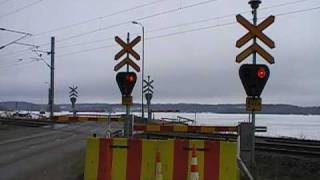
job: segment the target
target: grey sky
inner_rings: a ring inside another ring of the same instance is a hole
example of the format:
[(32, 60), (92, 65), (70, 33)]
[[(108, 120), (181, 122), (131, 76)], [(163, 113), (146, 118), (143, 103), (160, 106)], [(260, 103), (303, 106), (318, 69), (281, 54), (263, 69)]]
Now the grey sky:
[[(0, 4), (0, 27), (28, 32), (35, 35), (22, 41), (28, 43), (40, 45), (42, 50), (49, 50), (50, 36), (56, 36), (56, 103), (63, 103), (69, 102), (67, 97), (68, 86), (75, 85), (79, 86), (79, 102), (107, 102), (120, 103), (120, 92), (116, 84), (113, 68), (116, 64), (113, 57), (120, 49), (112, 38), (117, 35), (124, 39), (127, 32), (132, 33), (132, 38), (142, 31), (139, 26), (128, 23), (111, 28), (107, 27), (178, 8), (182, 10), (139, 20), (146, 28), (145, 57), (145, 74), (154, 79), (155, 93), (153, 102), (166, 102), (171, 103), (182, 102), (205, 103), (215, 104), (220, 103), (245, 103), (245, 94), (238, 75), (239, 64), (235, 64), (235, 56), (248, 46), (239, 49), (235, 48), (235, 41), (246, 33), (245, 29), (235, 22), (235, 17), (230, 15), (251, 10), (246, 0), (219, 0), (210, 2), (207, 0), (143, 0), (44, 0), (39, 3), (11, 15), (7, 14), (36, 1), (22, 0), (10, 0)], [(301, 105), (319, 105), (320, 99), (319, 67), (320, 47), (319, 22), (320, 8), (299, 13), (287, 14), (294, 11), (320, 7), (320, 0), (281, 0), (263, 0), (259, 13), (259, 17), (266, 17), (271, 14), (276, 15), (276, 22), (264, 32), (276, 42), (276, 48), (272, 50), (260, 44), (274, 56), (276, 63), (270, 66), (271, 72), (270, 79), (262, 95), (263, 103), (285, 103)], [(35, 54), (29, 50), (21, 53), (15, 53), (28, 48), (18, 45), (12, 45), (0, 50), (0, 101), (11, 100), (21, 100), (47, 104), (47, 92), (49, 77), (49, 70), (43, 62), (30, 62)], [(157, 2), (152, 5), (75, 26), (58, 31), (43, 33), (57, 28), (91, 19), (108, 15), (123, 10), (153, 2)], [(20, 37), (17, 34), (0, 31), (0, 46)], [(134, 91), (134, 101), (140, 102), (141, 81), (139, 73), (138, 83)], [(198, 21), (215, 17), (221, 17), (210, 21), (171, 28), (167, 27)], [(208, 1), (208, 3), (188, 8), (183, 8), (197, 3)], [(96, 30), (96, 32), (72, 38), (69, 37)], [(246, 17), (251, 19), (251, 13), (241, 13)], [(290, 2), (297, 2), (290, 5), (276, 6)], [(141, 43), (135, 49), (141, 53)], [(166, 28), (161, 31), (154, 31), (161, 28)], [(259, 56), (259, 62), (265, 63)], [(49, 63), (49, 56), (44, 57)], [(208, 25), (214, 27), (205, 29)], [(235, 23), (228, 25), (223, 25), (227, 23)], [(190, 31), (194, 29), (202, 29), (195, 31)], [(21, 62), (16, 61), (23, 58)], [(252, 61), (249, 59), (244, 63)]]

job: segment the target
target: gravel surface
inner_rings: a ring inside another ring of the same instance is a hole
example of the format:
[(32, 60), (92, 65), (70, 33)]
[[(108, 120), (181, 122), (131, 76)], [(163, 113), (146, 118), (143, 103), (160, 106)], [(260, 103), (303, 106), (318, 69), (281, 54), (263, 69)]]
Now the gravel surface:
[(263, 152), (256, 152), (257, 174), (257, 180), (318, 180), (320, 176), (320, 157), (316, 157), (298, 156), (282, 154)]

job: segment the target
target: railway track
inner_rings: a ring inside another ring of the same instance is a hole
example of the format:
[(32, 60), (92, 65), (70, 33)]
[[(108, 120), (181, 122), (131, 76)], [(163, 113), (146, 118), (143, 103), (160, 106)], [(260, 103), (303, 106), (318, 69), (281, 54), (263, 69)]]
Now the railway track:
[[(302, 140), (290, 138), (285, 138), (265, 137), (261, 137), (257, 136), (256, 139), (256, 144), (255, 150), (262, 152), (269, 152), (282, 154), (302, 156), (310, 156), (320, 158), (320, 141), (306, 140)], [(149, 133), (138, 134), (137, 136), (148, 138), (158, 138), (163, 139), (172, 138), (191, 139), (216, 140), (220, 140), (237, 141), (237, 134), (209, 134), (187, 133), (153, 133), (147, 132)]]
[(284, 154), (299, 155), (312, 156), (320, 158), (320, 141), (304, 140), (295, 139), (289, 138), (278, 138), (262, 137), (258, 137), (256, 143), (256, 150), (266, 152), (274, 152)]
[[(308, 140), (302, 140), (290, 138), (259, 137), (259, 135), (256, 139), (256, 147), (255, 147), (257, 151), (266, 152), (271, 152), (275, 153), (295, 155), (303, 156), (311, 156), (320, 158), (320, 141)], [(135, 135), (139, 137), (149, 138), (166, 139), (170, 138), (189, 139), (217, 140), (237, 141), (237, 134), (215, 134), (193, 133), (178, 133), (172, 132), (168, 133), (154, 132), (144, 133)], [(18, 126), (37, 127), (46, 126), (54, 124), (59, 122), (50, 121), (46, 120), (32, 119), (18, 119), (0, 118), (0, 122), (4, 124), (14, 125)]]

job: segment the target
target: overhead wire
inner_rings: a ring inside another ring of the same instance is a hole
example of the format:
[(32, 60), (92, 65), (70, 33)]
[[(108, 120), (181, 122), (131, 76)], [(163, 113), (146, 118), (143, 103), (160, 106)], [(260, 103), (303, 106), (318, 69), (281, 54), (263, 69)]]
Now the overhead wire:
[[(248, 13), (252, 12), (250, 10), (248, 11), (243, 11), (239, 13), (233, 13), (225, 15), (208, 18), (195, 21), (193, 21), (176, 25), (163, 27), (162, 28), (152, 29), (145, 32), (148, 33), (166, 30), (190, 25), (202, 23), (215, 20), (219, 20), (225, 18), (232, 17), (238, 14)], [(113, 38), (115, 37), (111, 37), (109, 38), (92, 41), (90, 41), (74, 44), (72, 44), (68, 46), (56, 47), (59, 48), (66, 48), (76, 46), (85, 45), (93, 43), (106, 41), (115, 39)], [(301, 2), (308, 1), (310, 0), (299, 0), (297, 1), (284, 3), (276, 5), (274, 5), (262, 8), (264, 10), (272, 8), (295, 4)], [(138, 33), (134, 33), (132, 34), (136, 34)], [(214, 26), (216, 26), (215, 24)]]
[[(218, 0), (205, 0), (207, 1), (203, 1), (189, 5), (184, 6), (177, 8), (172, 9), (170, 10), (164, 11), (150, 15), (134, 19), (137, 20), (143, 20), (159, 16), (171, 13), (185, 9), (194, 7), (206, 4), (217, 1)], [(93, 30), (78, 34), (74, 35), (58, 40), (57, 41), (57, 42), (61, 42), (66, 41), (80, 37), (97, 32), (109, 29), (123, 25), (131, 23), (131, 19), (127, 21), (115, 24), (101, 28), (98, 28)], [(51, 44), (49, 43), (42, 43), (44, 44), (39, 44), (39, 46), (43, 46)], [(38, 34), (34, 34), (35, 37)], [(22, 50), (25, 51), (27, 50)]]
[[(196, 28), (188, 30), (175, 32), (157, 36), (146, 38), (146, 40), (150, 40), (162, 38), (176, 35), (193, 32), (210, 29), (226, 26), (233, 25), (237, 24), (237, 22), (229, 22), (225, 23), (207, 26), (199, 28)], [(71, 55), (82, 53), (93, 51), (106, 48), (115, 47), (118, 45), (113, 45), (109, 44), (111, 45), (100, 47), (87, 49), (79, 51), (68, 53), (57, 56), (58, 57), (70, 56)], [(319, 7), (310, 8), (299, 10), (282, 13), (275, 14), (275, 16), (282, 16), (300, 13), (305, 12), (312, 11), (320, 9), (320, 5)], [(260, 17), (259, 19), (261, 19)]]
[[(168, 26), (161, 28), (154, 29), (146, 31), (146, 33), (161, 31), (170, 29), (175, 28), (196, 24), (207, 22), (215, 20), (219, 20), (225, 18), (232, 17), (238, 14), (250, 13), (252, 11), (248, 10), (250, 11), (243, 11), (239, 13), (231, 13), (226, 15), (213, 17), (189, 22), (171, 26)], [(111, 37), (109, 38), (91, 41), (84, 42), (80, 43), (72, 44), (67, 46), (57, 47), (55, 48), (66, 48), (76, 46), (84, 45), (101, 42), (111, 40), (115, 39), (113, 38), (115, 37)], [(311, 1), (309, 0), (299, 0), (297, 1), (284, 3), (276, 5), (269, 6), (267, 7), (261, 8), (261, 10), (264, 10), (272, 8), (285, 6), (303, 2), (306, 1)], [(134, 33), (132, 34), (136, 34), (138, 33)]]
[[(234, 16), (239, 13), (231, 13), (233, 14), (222, 15), (224, 16), (213, 17), (196, 21), (180, 24), (172, 26), (169, 26), (161, 28), (155, 29), (146, 32), (148, 33), (153, 32), (160, 31), (173, 28), (185, 26), (193, 24), (202, 23), (214, 20), (230, 17)], [(285, 6), (299, 3), (307, 1), (311, 1), (309, 0), (296, 0), (298, 1), (293, 1), (279, 4), (275, 5), (273, 5), (266, 7), (260, 9), (263, 10), (264, 10), (272, 8)], [(92, 41), (81, 43), (79, 43), (67, 46), (57, 47), (55, 48), (64, 48), (69, 47), (82, 45), (92, 43), (101, 42), (114, 39), (111, 36), (110, 38), (99, 40)], [(206, 26), (208, 27), (200, 28), (201, 29), (208, 29), (221, 26), (225, 26), (220, 24), (221, 25)], [(314, 10), (319, 9), (317, 8), (309, 8), (311, 9), (302, 10), (303, 11), (302, 12), (315, 9)], [(189, 32), (196, 31), (196, 29), (191, 30), (183, 31), (183, 33)], [(252, 11), (242, 11), (241, 14), (244, 13), (248, 13)], [(172, 37), (172, 35), (177, 34), (177, 32), (174, 33), (170, 33)], [(95, 48), (89, 48), (90, 51), (94, 49)], [(281, 16), (283, 13), (279, 14), (277, 14)], [(161, 35), (157, 37), (161, 37), (164, 35)], [(230, 25), (230, 23), (225, 24), (228, 25)], [(293, 13), (296, 12), (296, 11), (291, 12)], [(147, 16), (145, 17), (149, 17), (151, 16)], [(70, 54), (74, 54), (73, 52)], [(298, 12), (302, 11), (300, 10)]]
[[(235, 16), (237, 14), (249, 13), (252, 11), (248, 10), (245, 10), (247, 11), (242, 11), (239, 13), (233, 13), (221, 16), (208, 18), (196, 21), (194, 21), (186, 23), (170, 26), (165, 27), (148, 31), (146, 32), (153, 32), (160, 31), (168, 29), (186, 26), (193, 24), (202, 23), (214, 20), (216, 20), (231, 17)], [(296, 4), (308, 1), (311, 1), (309, 0), (294, 0), (296, 1), (292, 1), (279, 4), (273, 5), (267, 7), (263, 7), (259, 10), (265, 10), (273, 8), (282, 7), (284, 6)], [(104, 40), (97, 40), (86, 42), (74, 44), (75, 45), (62, 46), (62, 48), (77, 46), (99, 42), (101, 42), (114, 39), (113, 38), (112, 36), (112, 38), (108, 38)], [(147, 16), (139, 18), (138, 19), (138, 20), (142, 20), (142, 18), (146, 18), (151, 16), (153, 17), (157, 15), (158, 14), (154, 14), (154, 15)], [(120, 25), (129, 23), (132, 21), (127, 21), (123, 23)], [(40, 44), (42, 45), (46, 45), (50, 43), (44, 43), (46, 44)], [(121, 24), (117, 24), (113, 26), (118, 26)], [(190, 6), (194, 6), (197, 4), (192, 4), (194, 5), (190, 5)], [(28, 51), (28, 48), (27, 50), (23, 50), (24, 52)], [(8, 53), (4, 55), (12, 55)], [(110, 25), (108, 28), (112, 28)], [(80, 36), (80, 34), (79, 34), (75, 36)], [(55, 48), (60, 48), (59, 46)], [(155, 1), (154, 3), (157, 2), (159, 1)], [(16, 53), (15, 51), (13, 54)], [(76, 38), (75, 37), (71, 37), (74, 38)], [(184, 8), (186, 7), (181, 7)]]
[(101, 47), (93, 48), (91, 48), (83, 50), (76, 51), (68, 53), (63, 54), (61, 55), (57, 55), (57, 57), (61, 57), (68, 56), (81, 53), (93, 51), (101, 49), (105, 49), (113, 47), (116, 47), (116, 45), (112, 44), (104, 46)]
[[(144, 20), (163, 15), (168, 14), (185, 9), (186, 9), (202, 5), (207, 4), (218, 0), (205, 0), (207, 1), (203, 1), (196, 3), (180, 7), (164, 11), (150, 15), (133, 19), (133, 20), (138, 21)], [(67, 41), (68, 40), (83, 36), (97, 32), (113, 28), (121, 26), (132, 22), (132, 20), (128, 20), (130, 21), (126, 21), (108, 26), (101, 28), (99, 28), (86, 32), (75, 35), (59, 40), (59, 42)], [(270, 6), (269, 7), (261, 8), (262, 9), (268, 9), (278, 7), (295, 4), (303, 2), (309, 1), (311, 0), (296, 0), (298, 1), (288, 2), (284, 3)], [(233, 16), (236, 14), (232, 13), (234, 14), (229, 14), (224, 16), (218, 17), (219, 18), (224, 18)], [(247, 13), (252, 11), (243, 11), (239, 13)], [(203, 20), (203, 22), (211, 20), (209, 19), (205, 19), (207, 20)], [(44, 43), (46, 44), (42, 44), (42, 45), (46, 45), (50, 43)], [(215, 18), (211, 18), (213, 19), (217, 19), (218, 18), (216, 16)]]
[(13, 0), (2, 0), (4, 1), (0, 1), (0, 5), (3, 5)]
[[(165, 1), (168, 1), (166, 0), (159, 0), (140, 5), (130, 8), (126, 9), (111, 13), (111, 14), (106, 15), (94, 18), (79, 22), (60, 27), (46, 31), (34, 34), (33, 33), (33, 37), (42, 35), (47, 33), (59, 31), (65, 29), (66, 29), (80, 25), (81, 25), (98, 20), (104, 19), (110, 17), (123, 13), (138, 9), (152, 5)], [(10, 55), (22, 52), (26, 52), (30, 50), (29, 49), (25, 49), (21, 51), (18, 51), (11, 53), (4, 54), (4, 56)], [(45, 43), (41, 45), (46, 45), (50, 43)]]
[(39, 60), (29, 60), (31, 61), (26, 61), (18, 63), (7, 65), (9, 66), (0, 66), (0, 69), (5, 69), (17, 66), (31, 64), (38, 61)]
[[(154, 32), (159, 31), (167, 29), (185, 26), (192, 24), (201, 23), (219, 19), (230, 17), (234, 16), (240, 13), (233, 13), (225, 15), (216, 17), (214, 17), (208, 18), (196, 21), (180, 24), (172, 26), (165, 27), (160, 29), (156, 29), (152, 31)], [(264, 10), (274, 8), (300, 3), (308, 1), (311, 1), (309, 0), (295, 0), (297, 1), (292, 1), (284, 3), (273, 5), (266, 7), (261, 8), (260, 10)], [(72, 39), (80, 36), (85, 35), (88, 33), (93, 33), (99, 31), (99, 29), (97, 29), (93, 31), (80, 34), (69, 37), (70, 38)], [(159, 15), (159, 13), (135, 19), (138, 20), (142, 20), (146, 18), (149, 18), (154, 17)], [(122, 23), (121, 23), (106, 27), (106, 28), (110, 28), (119, 26), (125, 24), (129, 23), (132, 21), (127, 21)], [(180, 7), (180, 9), (186, 8), (190, 6), (191, 7), (195, 6), (200, 4), (207, 3), (207, 1), (202, 1), (204, 2), (201, 2), (194, 4), (188, 6)], [(89, 43), (102, 42), (103, 40), (96, 40), (94, 41), (90, 41), (86, 43)], [(252, 12), (247, 10), (245, 11), (241, 11), (240, 14)], [(82, 44), (83, 43), (78, 43), (73, 46), (78, 46)], [(41, 44), (41, 46), (50, 44), (48, 43), (43, 43), (45, 44)], [(104, 40), (108, 40), (114, 39), (112, 38), (108, 38)], [(68, 45), (70, 46), (64, 46), (66, 47), (70, 47), (73, 45)], [(4, 55), (12, 55), (8, 53)], [(159, 1), (157, 1), (152, 2), (155, 3)], [(23, 50), (25, 52), (29, 50)], [(63, 42), (65, 40), (63, 39), (62, 39)], [(171, 11), (170, 9), (168, 12)], [(69, 39), (64, 39), (66, 40), (68, 40)], [(143, 6), (145, 5), (140, 5)]]
[[(57, 46), (56, 49), (62, 49), (78, 46), (80, 46), (92, 44), (102, 42), (113, 40), (114, 40), (114, 37), (110, 37), (108, 38), (100, 39), (92, 41), (82, 42), (68, 45), (64, 46)], [(133, 35), (138, 34), (136, 33), (130, 33)]]
[(26, 5), (20, 8), (14, 10), (2, 15), (0, 15), (0, 19), (11, 15), (14, 14), (15, 14), (28, 8), (40, 3), (41, 2), (45, 0), (39, 0), (34, 2), (33, 2)]
[[(170, 10), (164, 11), (150, 15), (138, 18), (133, 19), (137, 21), (139, 20), (143, 20), (159, 16), (171, 13), (185, 9), (194, 7), (210, 3), (218, 0), (207, 0), (205, 1), (204, 1), (181, 7), (172, 9)], [(132, 22), (132, 20), (128, 20), (130, 21), (127, 21), (119, 23), (104, 27), (95, 29), (93, 30), (82, 33), (58, 40), (57, 42), (61, 42), (70, 40), (75, 38), (84, 36), (90, 34), (105, 30), (109, 29), (123, 25), (128, 24)], [(45, 45), (50, 43), (45, 43), (47, 44), (42, 44)]]
[(125, 9), (118, 11), (105, 15), (93, 18), (86, 20), (71, 24), (63, 26), (49, 30), (41, 32), (34, 34), (34, 38), (36, 36), (40, 36), (44, 34), (50, 33), (51, 32), (55, 32), (71, 28), (73, 28), (76, 26), (82, 25), (85, 24), (99, 20), (105, 19), (110, 17), (118, 15), (124, 13), (139, 9), (156, 4), (168, 0), (158, 0), (156, 1), (155, 1), (139, 5), (135, 6), (134, 7)]

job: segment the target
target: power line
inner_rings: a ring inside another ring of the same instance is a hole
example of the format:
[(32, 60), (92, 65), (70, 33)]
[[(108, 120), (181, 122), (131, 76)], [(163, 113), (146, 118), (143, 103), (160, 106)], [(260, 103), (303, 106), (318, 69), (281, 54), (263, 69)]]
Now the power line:
[[(151, 30), (147, 31), (147, 33), (160, 31), (174, 28), (186, 26), (194, 24), (202, 23), (225, 18), (232, 17), (239, 13), (233, 13), (225, 15), (213, 17), (196, 21), (170, 26), (165, 27)], [(297, 1), (293, 1), (279, 4), (273, 5), (267, 7), (261, 8), (261, 10), (265, 10), (273, 8), (286, 6), (304, 2), (311, 0), (295, 0)], [(66, 46), (58, 47), (56, 48), (64, 48), (68, 47), (84, 45), (89, 44), (111, 40), (115, 37), (111, 37), (106, 39), (101, 39), (93, 41), (85, 42)], [(204, 1), (202, 2), (183, 7), (177, 9), (181, 9), (186, 8), (192, 6), (194, 6), (205, 3), (208, 3), (208, 1)], [(142, 20), (142, 18), (149, 18), (160, 15), (160, 13), (159, 13), (143, 17), (138, 19), (138, 20)], [(88, 32), (76, 35), (68, 38), (75, 38), (86, 34), (90, 32)], [(240, 12), (240, 14), (246, 13), (250, 13), (251, 11), (249, 10)], [(106, 28), (111, 28), (114, 26), (119, 26), (120, 22), (119, 24), (113, 25)], [(131, 22), (132, 21), (129, 21), (125, 22), (120, 24), (126, 24)], [(173, 10), (169, 10), (161, 13), (171, 12)], [(40, 45), (46, 45), (49, 43), (45, 43)], [(97, 31), (101, 29), (99, 29), (98, 30), (94, 30), (95, 33)], [(27, 50), (23, 50), (23, 52), (29, 51)], [(64, 39), (61, 41), (67, 40), (69, 39)], [(10, 54), (8, 53), (8, 55), (12, 55)]]
[[(139, 21), (155, 17), (160, 16), (166, 14), (172, 13), (180, 10), (189, 8), (205, 4), (210, 3), (218, 0), (207, 0), (209, 1), (204, 1), (197, 3), (181, 7), (157, 13), (151, 15), (138, 18), (134, 19), (137, 21)], [(97, 29), (83, 33), (76, 35), (60, 40), (60, 42), (63, 41), (65, 41), (79, 37), (89, 34), (104, 30), (109, 29), (123, 25), (130, 23), (131, 23), (131, 21), (127, 21), (125, 22), (124, 22), (116, 24), (102, 28)], [(232, 13), (234, 14), (223, 15), (225, 16), (215, 17), (211, 18), (202, 20), (196, 22), (192, 22), (175, 26), (176, 27), (183, 26), (191, 24), (205, 22), (218, 19), (230, 17), (234, 16), (239, 13)], [(299, 0), (297, 1), (289, 2), (271, 6), (263, 8), (261, 9), (268, 9), (272, 8), (285, 6), (299, 3), (307, 1), (311, 1), (309, 0)], [(243, 11), (239, 14), (243, 13), (247, 13), (252, 11)], [(174, 27), (169, 27), (172, 28)], [(161, 30), (156, 30), (159, 31)]]
[[(218, 0), (207, 0), (205, 1), (204, 1), (197, 3), (181, 7), (165, 11), (151, 15), (138, 18), (134, 19), (137, 20), (143, 20), (159, 16), (171, 13), (185, 9), (190, 8), (201, 5), (207, 4)], [(116, 24), (101, 28), (96, 29), (86, 32), (75, 35), (62, 39), (56, 42), (61, 42), (73, 39), (79, 37), (83, 36), (97, 32), (113, 28), (123, 25), (131, 23), (131, 20)], [(45, 45), (50, 44), (48, 43), (44, 44), (42, 45)]]
[(273, 5), (266, 7), (262, 7), (258, 10), (263, 10), (268, 9), (280, 7), (290, 5), (296, 4), (308, 1), (311, 1), (309, 0), (295, 0), (297, 1), (293, 1), (280, 4)]
[(0, 69), (6, 69), (17, 66), (31, 64), (38, 61), (39, 60), (30, 60), (32, 61), (28, 61), (19, 63), (12, 64), (5, 66), (0, 66)]
[[(163, 27), (161, 28), (153, 29), (145, 32), (148, 33), (160, 31), (186, 26), (196, 24), (207, 22), (215, 20), (219, 20), (224, 18), (233, 17), (239, 13), (233, 13), (229, 14), (220, 16), (213, 17), (189, 22), (176, 25)], [(114, 38), (115, 37), (111, 37), (109, 38), (92, 41), (89, 41), (75, 44), (67, 45), (69, 46), (57, 47), (58, 48), (64, 48), (76, 46), (91, 44), (106, 41), (113, 40)], [(290, 2), (274, 5), (263, 8), (262, 9), (264, 10), (272, 8), (285, 6), (300, 3), (306, 1), (311, 1), (309, 0), (300, 0), (296, 1)], [(247, 13), (249, 13), (252, 11), (248, 10), (250, 11), (243, 11), (239, 14)], [(132, 34), (136, 34), (138, 33), (134, 33)]]
[[(206, 0), (208, 1), (204, 1), (197, 3), (173, 9), (150, 15), (134, 19), (137, 21), (148, 19), (159, 16), (172, 13), (178, 11), (194, 7), (201, 5), (207, 4), (218, 0)], [(126, 24), (131, 23), (131, 19), (130, 21), (126, 21), (121, 23), (116, 24), (101, 28), (96, 29), (86, 32), (71, 36), (58, 41), (59, 42), (65, 41), (79, 37), (94, 33), (105, 30), (121, 26)], [(263, 8), (261, 9), (267, 9), (289, 5), (295, 4), (307, 1), (311, 1), (309, 0), (299, 0), (297, 1), (289, 2), (271, 6)], [(228, 15), (202, 20), (195, 23), (206, 22), (215, 19), (230, 17), (235, 15), (237, 14), (228, 14)], [(243, 11), (239, 13), (247, 13), (252, 11)], [(47, 45), (48, 43), (44, 44), (42, 45)], [(179, 25), (182, 26), (184, 25)]]
[[(218, 25), (208, 26), (207, 27), (199, 28), (194, 29), (185, 31), (181, 31), (173, 33), (166, 34), (164, 35), (156, 36), (148, 38), (145, 39), (147, 40), (151, 40), (160, 38), (170, 36), (176, 35), (189, 32), (197, 31), (206, 29), (215, 28), (228, 25), (235, 24), (234, 22), (230, 23), (222, 24)], [(68, 56), (76, 54), (88, 52), (97, 50), (102, 49), (114, 47), (118, 46), (117, 45), (111, 44), (110, 45), (101, 47), (87, 49), (73, 52), (64, 54), (58, 56), (56, 57), (61, 57)]]
[[(48, 33), (58, 31), (65, 29), (67, 29), (76, 26), (88, 23), (94, 21), (104, 19), (108, 17), (111, 17), (122, 13), (127, 12), (145, 7), (159, 3), (168, 0), (158, 0), (156, 1), (140, 5), (130, 8), (126, 9), (111, 13), (111, 14), (106, 15), (83, 21), (77, 23), (71, 24), (46, 31), (38, 33), (33, 35), (33, 37), (42, 35)], [(24, 49), (26, 50), (18, 51), (11, 53), (4, 54), (4, 56), (10, 56), (17, 53), (29, 51), (29, 49)], [(41, 44), (41, 46), (50, 44), (48, 43), (43, 43), (45, 44)], [(7, 1), (11, 1), (9, 0), (4, 0)], [(117, 24), (118, 26), (120, 25), (118, 24)]]
[(320, 9), (320, 6), (316, 7), (307, 9), (298, 10), (289, 12), (281, 13), (280, 13), (275, 16), (281, 16), (294, 14), (301, 13), (305, 12), (312, 11)]
[[(196, 28), (189, 30), (182, 31), (171, 33), (166, 34), (152, 37), (148, 38), (146, 38), (146, 40), (150, 40), (162, 38), (172, 36), (186, 33), (193, 32), (210, 29), (232, 25), (234, 25), (238, 23), (236, 22), (229, 22), (227, 23), (219, 24), (207, 26), (199, 28)], [(92, 51), (113, 47), (116, 47), (116, 45), (109, 45), (107, 46), (99, 47), (95, 48), (87, 49), (70, 53), (63, 54), (56, 57), (60, 57), (67, 56), (77, 54)], [(283, 16), (287, 15), (296, 14), (304, 12), (312, 11), (320, 9), (320, 5), (319, 7), (310, 8), (306, 9), (293, 11), (282, 13), (275, 14), (275, 16)]]
[(57, 55), (57, 57), (61, 57), (68, 56), (81, 53), (93, 51), (101, 49), (111, 48), (112, 47), (116, 47), (116, 45), (112, 44), (109, 45), (100, 47), (87, 49), (83, 50), (81, 50), (73, 52), (60, 55)]
[(4, 1), (0, 1), (0, 5), (3, 5), (13, 0), (2, 0)]
[(19, 12), (23, 10), (33, 6), (45, 0), (39, 0), (37, 1), (36, 1), (32, 3), (26, 5), (22, 7), (12, 11), (0, 16), (0, 19), (11, 15)]
[(186, 9), (202, 5), (210, 3), (217, 1), (218, 0), (206, 0), (208, 1), (204, 1), (196, 3), (189, 5), (184, 6), (177, 8), (165, 11), (159, 13), (155, 13), (155, 14), (139, 18), (134, 19), (135, 21), (139, 21), (155, 17), (162, 15), (163, 15), (171, 13), (185, 9)]
[[(230, 23), (225, 23), (221, 24), (213, 25), (200, 28), (190, 29), (192, 30), (181, 31), (173, 33), (171, 33), (163, 35), (152, 37), (148, 39), (155, 39), (165, 37), (181, 34), (186, 33), (197, 31), (208, 29), (216, 28), (219, 27), (226, 26), (234, 24), (237, 24), (237, 22), (228, 22)], [(320, 6), (318, 7), (311, 8), (299, 10), (287, 12), (275, 14), (276, 17), (282, 16), (294, 14), (305, 12), (316, 10), (320, 9)], [(260, 17), (259, 19), (261, 19)]]
[(30, 51), (30, 48), (22, 50), (21, 50), (9, 53), (3, 54), (2, 57), (14, 56), (18, 55), (23, 54), (28, 51)]
[[(229, 26), (229, 25), (238, 24), (235, 22), (230, 22), (221, 24), (207, 26), (205, 27), (197, 28), (189, 30), (182, 31), (171, 33), (166, 34), (152, 37), (148, 38), (145, 39), (147, 40), (152, 40), (167, 37), (182, 34), (186, 33), (199, 31), (203, 30), (212, 29), (220, 27)], [(58, 57), (70, 56), (71, 55), (83, 53), (87, 52), (94, 51), (101, 49), (111, 48), (112, 47), (116, 47), (116, 45), (112, 44), (109, 45), (95, 48), (93, 48), (87, 49), (73, 52), (64, 54), (57, 56)], [(275, 14), (275, 16), (282, 16), (296, 14), (305, 12), (312, 11), (320, 9), (320, 6), (312, 8), (311, 8), (293, 11)], [(25, 62), (17, 64), (14, 64), (10, 66), (4, 67), (5, 68), (6, 68), (22, 64), (28, 64), (36, 61), (38, 60), (32, 60), (34, 61)]]
[[(59, 46), (55, 48), (57, 49), (61, 49), (77, 46), (79, 46), (91, 44), (102, 42), (108, 41), (110, 40), (114, 40), (114, 37), (110, 37), (110, 38), (101, 39), (97, 40), (84, 42), (73, 44), (68, 45), (64, 46)], [(134, 35), (137, 33), (132, 33), (130, 34)]]
[(91, 22), (104, 19), (107, 18), (124, 13), (128, 12), (142, 8), (156, 4), (168, 0), (157, 0), (152, 2), (140, 5), (135, 6), (131, 8), (126, 9), (115, 12), (102, 16), (97, 17), (83, 21), (82, 21), (75, 23), (63, 26), (53, 29), (38, 33), (33, 36), (39, 36), (47, 33), (59, 31), (75, 27), (76, 26), (82, 25)]

